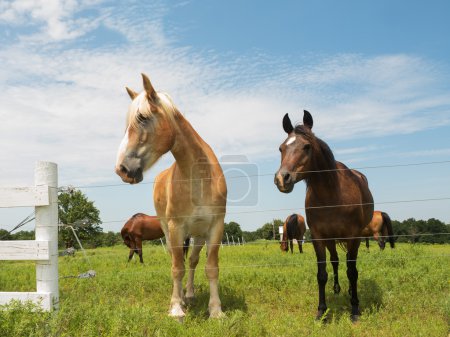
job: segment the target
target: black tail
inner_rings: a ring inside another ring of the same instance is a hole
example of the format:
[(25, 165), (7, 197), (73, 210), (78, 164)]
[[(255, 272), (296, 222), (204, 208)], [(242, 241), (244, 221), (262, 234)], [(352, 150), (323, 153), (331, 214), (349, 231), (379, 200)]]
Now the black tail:
[(188, 237), (184, 242), (183, 248), (184, 258), (186, 259), (188, 254), (190, 243), (190, 237)]
[(388, 240), (392, 249), (393, 247), (394, 249), (395, 245), (394, 234), (391, 220), (388, 214), (384, 212), (381, 212), (381, 213), (383, 220), (383, 226), (387, 226), (386, 227), (388, 234)]

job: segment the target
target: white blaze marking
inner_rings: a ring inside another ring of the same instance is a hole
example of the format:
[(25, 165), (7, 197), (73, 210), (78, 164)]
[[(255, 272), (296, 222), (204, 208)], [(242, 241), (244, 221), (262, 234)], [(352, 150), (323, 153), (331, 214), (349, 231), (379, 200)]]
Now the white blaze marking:
[(126, 150), (128, 143), (129, 133), (129, 129), (128, 127), (123, 138), (121, 142), (118, 150), (116, 162), (116, 166), (120, 164), (119, 162), (122, 158)]
[(293, 143), (296, 139), (296, 138), (297, 137), (293, 136), (291, 137), (286, 141), (286, 145), (289, 145)]

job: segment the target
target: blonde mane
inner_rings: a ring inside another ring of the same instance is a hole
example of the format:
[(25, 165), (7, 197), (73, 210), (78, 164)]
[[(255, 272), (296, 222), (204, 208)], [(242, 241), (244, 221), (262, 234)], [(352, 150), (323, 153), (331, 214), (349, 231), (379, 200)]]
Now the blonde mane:
[[(143, 91), (134, 99), (130, 105), (128, 110), (126, 122), (128, 127), (137, 128), (139, 127), (139, 122), (143, 119), (151, 119), (154, 114), (151, 110), (150, 103), (148, 99), (147, 93)], [(172, 100), (170, 96), (166, 93), (162, 92), (157, 92), (157, 100), (156, 104), (160, 107), (163, 112), (173, 125), (175, 121), (175, 117), (179, 112)]]

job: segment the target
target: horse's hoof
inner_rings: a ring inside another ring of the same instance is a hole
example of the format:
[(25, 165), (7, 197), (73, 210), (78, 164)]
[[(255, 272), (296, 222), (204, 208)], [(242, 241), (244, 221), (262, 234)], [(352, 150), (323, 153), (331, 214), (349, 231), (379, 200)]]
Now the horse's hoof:
[(180, 304), (175, 304), (169, 311), (169, 316), (174, 318), (180, 322), (182, 323), (184, 318), (185, 314)]
[(220, 307), (215, 309), (210, 309), (210, 318), (215, 319), (217, 319), (225, 317), (225, 315), (221, 309)]
[(184, 300), (186, 305), (190, 305), (194, 303), (195, 298), (192, 294), (192, 296), (186, 296)]
[(350, 318), (351, 318), (352, 323), (355, 323), (359, 321), (360, 315), (358, 314), (352, 314)]
[(322, 310), (318, 310), (316, 317), (316, 321), (325, 322), (326, 322), (327, 318), (327, 311)]

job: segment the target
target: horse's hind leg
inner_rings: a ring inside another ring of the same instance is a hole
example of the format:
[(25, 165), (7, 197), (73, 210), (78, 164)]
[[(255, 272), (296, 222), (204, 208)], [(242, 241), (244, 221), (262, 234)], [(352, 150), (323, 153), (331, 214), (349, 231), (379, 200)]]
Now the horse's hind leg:
[(341, 288), (340, 287), (338, 279), (338, 274), (339, 260), (336, 248), (336, 242), (334, 241), (331, 241), (327, 242), (327, 247), (330, 253), (330, 260), (333, 268), (334, 280), (334, 284), (333, 289), (335, 294), (341, 293), (340, 292)]
[(289, 242), (291, 254), (293, 254), (293, 240), (290, 239)]
[(302, 245), (302, 241), (300, 240), (298, 240), (299, 252), (302, 253), (303, 253)]
[(358, 272), (356, 266), (356, 261), (358, 253), (359, 246), (360, 244), (360, 240), (349, 240), (347, 246), (348, 250), (347, 259), (347, 275), (349, 280), (350, 286), (351, 303), (352, 307), (351, 317), (352, 321), (357, 321), (360, 315), (359, 304), (359, 300), (357, 294), (357, 288)]
[(185, 297), (188, 302), (192, 300), (194, 297), (194, 279), (195, 269), (199, 261), (199, 256), (200, 252), (203, 247), (205, 240), (200, 238), (194, 238), (194, 245), (191, 254), (189, 258), (189, 265), (188, 278), (186, 286), (186, 293)]

